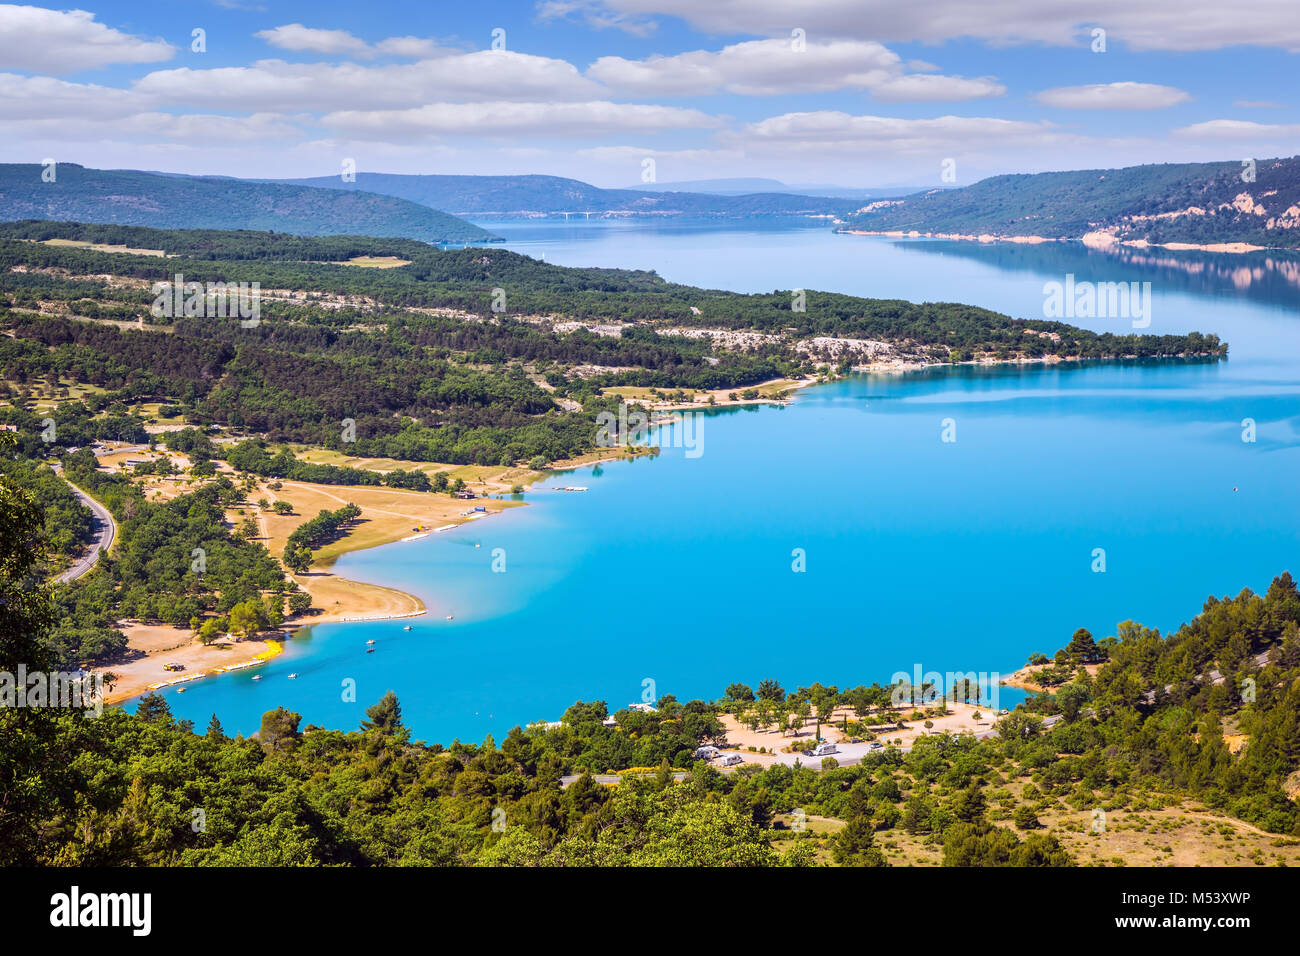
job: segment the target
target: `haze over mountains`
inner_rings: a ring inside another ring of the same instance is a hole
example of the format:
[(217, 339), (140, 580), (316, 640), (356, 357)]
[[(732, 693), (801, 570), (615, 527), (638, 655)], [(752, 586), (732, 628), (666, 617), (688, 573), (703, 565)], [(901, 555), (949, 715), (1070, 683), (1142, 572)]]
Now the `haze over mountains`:
[[(818, 219), (851, 231), (958, 236), (1019, 237), (1212, 246), (1300, 247), (1300, 157), (1286, 159), (1140, 166), (1127, 168), (996, 176), (965, 187), (906, 193), (878, 189), (876, 198), (860, 199), (775, 192), (730, 192), (754, 186), (784, 185), (774, 180), (722, 180), (648, 185), (642, 189), (606, 189), (573, 179), (541, 175), (421, 175), (358, 173), (354, 183), (337, 176), (281, 181), (204, 177), (126, 170), (97, 170), (60, 163), (54, 182), (44, 182), (42, 165), (0, 165), (0, 219), (35, 219), (174, 228), (271, 230), (307, 236), (341, 234), (407, 238), (434, 243), (485, 243), (499, 238), (465, 219), (565, 217), (670, 218), (732, 220)], [(670, 188), (687, 185), (724, 190), (710, 193)]]
[(504, 175), (496, 176), (357, 173), (355, 182), (344, 182), (339, 175), (273, 182), (350, 191), (361, 190), (403, 198), (462, 216), (495, 217), (531, 216), (556, 213), (609, 214), (632, 216), (747, 218), (758, 216), (845, 216), (861, 206), (863, 200), (769, 192), (751, 192), (737, 195), (653, 189), (604, 189), (578, 180), (544, 175)]
[(341, 234), (411, 238), (433, 243), (491, 241), (497, 237), (478, 226), (409, 200), (359, 191), (345, 192), (217, 177), (195, 177), (127, 170), (96, 170), (67, 162), (55, 165), (53, 182), (43, 180), (44, 166), (35, 164), (0, 164), (0, 218), (7, 220), (38, 219), (179, 228), (267, 230), (306, 236)]

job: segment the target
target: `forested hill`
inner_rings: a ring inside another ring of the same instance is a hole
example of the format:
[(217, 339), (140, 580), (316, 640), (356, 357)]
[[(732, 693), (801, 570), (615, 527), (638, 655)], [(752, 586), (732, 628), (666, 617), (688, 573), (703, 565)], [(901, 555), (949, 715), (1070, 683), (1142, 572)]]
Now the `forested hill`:
[(469, 175), (417, 175), (358, 173), (355, 183), (344, 183), (338, 175), (278, 182), (338, 190), (363, 190), (398, 197), (461, 215), (507, 216), (569, 212), (641, 216), (732, 218), (846, 215), (861, 203), (855, 200), (781, 193), (757, 193), (741, 195), (723, 195), (673, 191), (599, 188), (578, 180), (542, 175), (475, 176)]
[(174, 176), (130, 170), (99, 170), (62, 162), (53, 167), (53, 181), (46, 182), (46, 167), (36, 164), (0, 164), (0, 220), (45, 219), (189, 229), (268, 230), (306, 236), (346, 233), (370, 236), (400, 236), (431, 242), (484, 242), (497, 237), (477, 226), (422, 204), (392, 196), (360, 191), (342, 192), (215, 177)]
[(1291, 248), (1300, 247), (1300, 157), (1253, 160), (1253, 168), (1238, 161), (1198, 164), (1172, 164), (992, 177), (961, 189), (935, 190), (899, 199), (871, 203), (845, 219), (849, 228), (873, 231), (906, 231), (1079, 239), (1089, 233), (1106, 233), (1122, 241), (1206, 244), (1235, 243)]

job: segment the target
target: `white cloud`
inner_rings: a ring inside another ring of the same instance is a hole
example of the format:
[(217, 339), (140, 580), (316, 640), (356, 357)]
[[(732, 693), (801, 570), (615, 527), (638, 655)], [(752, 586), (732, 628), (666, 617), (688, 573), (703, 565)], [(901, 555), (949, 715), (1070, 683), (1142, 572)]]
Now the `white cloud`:
[(95, 14), (82, 10), (58, 11), (23, 5), (0, 4), (0, 70), (18, 70), (57, 75), (69, 74), (110, 65), (156, 62), (170, 59), (176, 48), (162, 40), (147, 40), (123, 33), (95, 20)]
[(747, 125), (743, 129), (722, 133), (718, 140), (724, 145), (752, 152), (793, 156), (833, 153), (848, 154), (949, 153), (996, 148), (1003, 150), (1034, 146), (1062, 145), (1082, 138), (1063, 133), (1049, 123), (1017, 121), (996, 118), (948, 116), (918, 119), (876, 116), (855, 116), (836, 110), (784, 114)]
[[(46, 142), (90, 142), (97, 139), (125, 141), (162, 139), (199, 146), (219, 146), (233, 142), (255, 144), (281, 143), (300, 136), (300, 130), (283, 117), (271, 114), (254, 114), (240, 117), (194, 114), (178, 115), (156, 112), (145, 112), (123, 117), (82, 117), (75, 124), (58, 117), (23, 118), (12, 123), (6, 118), (0, 118), (0, 127), (7, 135), (17, 130), (25, 139)], [(97, 165), (93, 158), (89, 165)]]
[(657, 32), (657, 22), (626, 16), (605, 8), (593, 0), (542, 0), (537, 5), (538, 18), (544, 22), (554, 20), (580, 20), (596, 30), (615, 29), (637, 36), (645, 37)]
[(299, 52), (309, 52), (327, 55), (340, 54), (359, 56), (372, 56), (371, 47), (366, 42), (346, 31), (326, 29), (310, 28), (298, 22), (256, 32), (255, 36), (278, 48)]
[(588, 68), (586, 75), (619, 91), (636, 95), (701, 95), (720, 91), (759, 96), (867, 87), (883, 82), (900, 71), (900, 58), (877, 42), (841, 41), (808, 44), (798, 51), (789, 40), (770, 39), (736, 43), (716, 52), (700, 50), (669, 56), (654, 56), (640, 61), (613, 56), (602, 57)]
[(422, 38), (408, 35), (399, 37), (390, 37), (379, 42), (375, 47), (378, 52), (404, 58), (421, 59), (438, 55), (441, 51), (437, 42), (428, 38)]
[(670, 56), (654, 56), (637, 61), (611, 55), (597, 60), (586, 70), (586, 75), (624, 94), (648, 96), (697, 95), (725, 92), (742, 95), (765, 96), (867, 88), (884, 100), (962, 100), (1005, 93), (1005, 88), (990, 78), (971, 80), (954, 77), (904, 75), (901, 58), (878, 42), (857, 40), (809, 41), (796, 46), (790, 39), (774, 38), (732, 44), (718, 51), (699, 50)]
[(1253, 139), (1264, 141), (1274, 138), (1288, 138), (1300, 135), (1300, 124), (1283, 125), (1279, 124), (1263, 124), (1250, 121), (1218, 119), (1194, 124), (1174, 130), (1172, 135), (1189, 139), (1238, 141)]
[(805, 29), (810, 40), (816, 36), (853, 37), (883, 42), (938, 41), (966, 37), (1001, 43), (1039, 43), (1086, 46), (1089, 34), (1085, 27), (1100, 26), (1107, 30), (1109, 42), (1120, 41), (1138, 50), (1204, 50), (1246, 44), (1300, 51), (1300, 17), (1296, 16), (1294, 0), (1255, 0), (1247, 10), (1221, 0), (1182, 0), (1178, 3), (1135, 3), (1131, 0), (980, 0), (932, 0), (908, 3), (895, 0), (806, 0), (796, 6), (785, 0), (600, 0), (606, 10), (625, 16), (670, 15), (680, 17), (699, 30), (726, 35), (741, 33), (788, 36), (793, 27)]
[(298, 22), (254, 33), (256, 37), (266, 40), (270, 45), (291, 51), (367, 58), (383, 55), (406, 59), (420, 59), (431, 58), (453, 52), (442, 48), (435, 39), (410, 35), (388, 37), (372, 45), (347, 31), (306, 27)]
[(140, 111), (148, 106), (142, 98), (128, 91), (90, 84), (77, 84), (45, 76), (31, 77), (9, 73), (0, 73), (0, 121), (24, 119), (90, 119), (126, 116)]
[(246, 67), (227, 67), (204, 70), (185, 68), (152, 72), (139, 80), (133, 88), (167, 102), (233, 109), (337, 111), (347, 109), (408, 107), (428, 102), (432, 98), (470, 101), (591, 99), (602, 95), (600, 87), (580, 75), (567, 61), (507, 51), (482, 51), (452, 54), (408, 64), (368, 66), (351, 63), (292, 64), (281, 60), (262, 60)]
[(382, 138), (391, 141), (423, 137), (462, 136), (500, 137), (530, 136), (542, 139), (571, 138), (630, 133), (650, 133), (664, 130), (713, 128), (719, 124), (717, 119), (697, 110), (651, 105), (621, 104), (605, 101), (575, 103), (530, 103), (508, 102), (466, 103), (438, 103), (405, 110), (354, 110), (331, 113), (321, 119), (321, 125), (345, 136)]
[(893, 78), (871, 89), (872, 97), (883, 102), (953, 102), (1000, 96), (1006, 94), (1006, 87), (992, 77), (970, 78), (928, 74), (911, 74)]
[(1038, 93), (1035, 99), (1047, 106), (1065, 109), (1133, 110), (1150, 110), (1166, 108), (1191, 99), (1190, 94), (1178, 88), (1156, 84), (1126, 81), (1112, 83), (1053, 88)]

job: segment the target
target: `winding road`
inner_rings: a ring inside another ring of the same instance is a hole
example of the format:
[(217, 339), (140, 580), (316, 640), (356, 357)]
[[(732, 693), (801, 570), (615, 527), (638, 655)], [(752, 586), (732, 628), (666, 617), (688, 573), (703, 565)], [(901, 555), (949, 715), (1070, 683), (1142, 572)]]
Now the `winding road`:
[[(69, 486), (81, 502), (93, 511), (95, 540), (83, 556), (74, 561), (70, 568), (57, 577), (57, 581), (62, 584), (75, 580), (90, 571), (96, 564), (101, 553), (107, 551), (116, 536), (116, 524), (106, 508), (69, 481)], [(56, 466), (56, 471), (62, 474), (62, 469)]]

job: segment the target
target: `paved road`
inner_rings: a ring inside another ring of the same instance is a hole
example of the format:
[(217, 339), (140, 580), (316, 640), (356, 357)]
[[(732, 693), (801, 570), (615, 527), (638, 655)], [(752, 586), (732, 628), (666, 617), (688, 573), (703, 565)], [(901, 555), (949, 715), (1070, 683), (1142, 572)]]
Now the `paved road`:
[[(91, 509), (94, 515), (94, 523), (95, 541), (83, 556), (75, 561), (72, 566), (58, 577), (59, 583), (65, 583), (81, 577), (93, 568), (98, 560), (100, 553), (106, 551), (112, 543), (116, 534), (116, 525), (108, 510), (72, 483), (68, 482), (69, 486), (81, 502)], [(60, 473), (62, 468), (56, 468)]]

